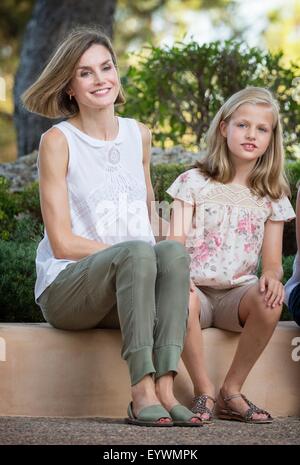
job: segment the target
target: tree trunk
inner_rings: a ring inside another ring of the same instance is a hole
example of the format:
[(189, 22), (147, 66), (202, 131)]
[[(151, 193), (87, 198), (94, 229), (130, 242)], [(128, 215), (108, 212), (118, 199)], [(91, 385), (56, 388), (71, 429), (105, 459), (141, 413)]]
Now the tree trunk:
[(34, 81), (39, 75), (56, 46), (69, 30), (75, 26), (90, 25), (100, 26), (112, 38), (113, 21), (117, 0), (86, 0), (82, 1), (74, 0), (37, 0), (33, 12), (32, 17), (27, 26), (24, 37), (20, 60), (20, 64), (15, 78), (14, 93), (15, 109), (14, 118), (17, 131), (18, 156), (22, 156), (30, 153), (38, 147), (41, 134), (54, 124), (52, 120), (30, 113), (24, 109), (20, 100), (20, 96)]

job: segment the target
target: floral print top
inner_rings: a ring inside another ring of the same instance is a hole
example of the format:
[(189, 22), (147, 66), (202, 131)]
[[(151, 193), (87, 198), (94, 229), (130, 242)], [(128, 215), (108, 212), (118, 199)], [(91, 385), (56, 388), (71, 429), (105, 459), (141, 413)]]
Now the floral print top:
[(239, 285), (257, 280), (256, 273), (264, 235), (264, 224), (269, 219), (275, 221), (288, 221), (296, 216), (287, 196), (277, 201), (271, 200), (268, 196), (261, 198), (254, 195), (249, 188), (236, 184), (223, 184), (210, 179), (202, 175), (196, 167), (180, 175), (166, 192), (174, 198), (195, 206), (191, 228), (187, 235), (186, 246), (191, 257), (191, 277), (197, 285), (223, 289), (235, 287)]

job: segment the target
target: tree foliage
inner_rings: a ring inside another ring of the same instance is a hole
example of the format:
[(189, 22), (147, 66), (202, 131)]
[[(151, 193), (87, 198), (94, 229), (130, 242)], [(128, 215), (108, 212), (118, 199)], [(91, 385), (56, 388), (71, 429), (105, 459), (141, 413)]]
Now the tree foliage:
[(299, 85), (295, 76), (300, 76), (300, 67), (292, 62), (288, 69), (281, 64), (282, 52), (271, 54), (235, 41), (216, 42), (200, 45), (196, 42), (185, 43), (177, 43), (173, 46), (165, 48), (150, 46), (143, 50), (136, 65), (130, 67), (124, 81), (125, 88), (127, 95), (126, 114), (136, 117), (147, 124), (152, 128), (155, 143), (164, 146), (168, 140), (173, 143), (191, 146), (201, 143), (213, 117), (225, 100), (235, 92), (250, 85), (268, 87), (279, 100), (282, 114), (286, 147), (290, 153), (300, 134), (300, 126)]

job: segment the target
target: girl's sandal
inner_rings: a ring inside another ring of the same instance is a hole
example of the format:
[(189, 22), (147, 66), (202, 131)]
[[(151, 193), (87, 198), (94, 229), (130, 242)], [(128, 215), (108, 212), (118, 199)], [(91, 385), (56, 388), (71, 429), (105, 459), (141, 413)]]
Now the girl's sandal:
[[(240, 393), (224, 397), (220, 393), (220, 397), (226, 407), (222, 407), (218, 401), (217, 404), (217, 415), (219, 419), (228, 420), (232, 420), (255, 424), (272, 423), (273, 419), (270, 414), (266, 411), (258, 407), (248, 400), (244, 395)], [(249, 408), (244, 414), (231, 409), (227, 403), (232, 399), (240, 397), (248, 404)], [(266, 418), (260, 419), (253, 419), (254, 413), (266, 415)]]
[[(213, 418), (214, 408), (216, 403), (216, 399), (206, 394), (202, 394), (202, 395), (194, 397), (192, 403), (191, 411), (196, 414), (200, 414), (199, 418), (201, 419), (202, 423), (211, 423)], [(211, 400), (214, 404), (215, 405), (211, 408), (207, 407), (206, 402), (207, 404), (207, 400)], [(204, 413), (208, 414), (208, 417), (203, 419), (200, 415), (206, 414)]]

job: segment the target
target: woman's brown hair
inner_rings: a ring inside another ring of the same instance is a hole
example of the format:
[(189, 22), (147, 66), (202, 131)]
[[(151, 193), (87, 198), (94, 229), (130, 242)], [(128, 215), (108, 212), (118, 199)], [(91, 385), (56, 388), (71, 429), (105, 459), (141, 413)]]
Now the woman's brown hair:
[[(78, 113), (79, 108), (75, 98), (70, 99), (67, 91), (68, 85), (73, 76), (74, 71), (76, 64), (85, 51), (95, 44), (102, 45), (110, 52), (114, 66), (118, 71), (116, 56), (109, 38), (101, 31), (95, 28), (76, 28), (68, 34), (67, 38), (60, 43), (46, 66), (36, 81), (22, 94), (21, 98), (25, 108), (31, 112), (50, 118), (70, 117)], [(114, 104), (120, 104), (125, 103), (125, 99), (123, 91), (120, 83), (120, 91)]]

